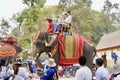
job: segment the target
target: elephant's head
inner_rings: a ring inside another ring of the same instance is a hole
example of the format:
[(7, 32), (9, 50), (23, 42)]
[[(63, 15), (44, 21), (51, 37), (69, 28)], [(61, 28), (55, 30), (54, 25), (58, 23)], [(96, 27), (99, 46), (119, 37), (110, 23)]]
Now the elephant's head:
[(50, 49), (54, 49), (53, 48), (56, 43), (54, 42), (51, 46), (47, 46), (45, 45), (45, 41), (49, 43), (49, 42), (51, 39), (51, 35), (47, 33), (43, 32), (40, 32), (36, 33), (36, 34), (33, 41), (32, 46), (32, 51), (31, 55), (37, 64), (38, 65), (42, 66), (39, 60), (39, 56), (40, 56), (42, 52), (49, 52), (52, 50)]
[(47, 49), (45, 46), (45, 33), (40, 32), (42, 33), (38, 32), (36, 36), (35, 34), (35, 38), (32, 44), (32, 57), (34, 58), (39, 54), (43, 52)]
[(16, 53), (20, 53), (23, 49), (19, 46), (15, 46), (16, 52)]

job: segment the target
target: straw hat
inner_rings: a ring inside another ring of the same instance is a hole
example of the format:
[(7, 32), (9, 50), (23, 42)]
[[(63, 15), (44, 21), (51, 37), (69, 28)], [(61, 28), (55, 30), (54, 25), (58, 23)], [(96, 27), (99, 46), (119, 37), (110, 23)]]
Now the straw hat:
[(56, 64), (54, 60), (55, 59), (49, 58), (47, 65), (50, 67), (55, 67), (56, 65)]

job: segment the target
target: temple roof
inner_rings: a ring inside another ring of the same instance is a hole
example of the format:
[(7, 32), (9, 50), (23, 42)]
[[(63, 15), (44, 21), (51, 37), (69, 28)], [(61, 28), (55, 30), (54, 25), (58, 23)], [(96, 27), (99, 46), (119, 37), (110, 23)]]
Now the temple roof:
[(103, 36), (102, 37), (97, 46), (96, 47), (97, 51), (106, 50), (117, 48), (120, 48), (120, 30), (118, 31), (116, 31), (112, 33), (108, 34), (107, 34)]

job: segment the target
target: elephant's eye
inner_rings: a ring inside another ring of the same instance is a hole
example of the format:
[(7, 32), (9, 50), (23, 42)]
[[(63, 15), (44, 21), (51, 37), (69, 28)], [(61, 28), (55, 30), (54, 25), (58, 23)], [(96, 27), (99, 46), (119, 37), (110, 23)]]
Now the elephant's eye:
[(41, 46), (40, 45), (42, 41), (38, 40), (40, 41), (36, 41), (35, 45), (37, 46)]

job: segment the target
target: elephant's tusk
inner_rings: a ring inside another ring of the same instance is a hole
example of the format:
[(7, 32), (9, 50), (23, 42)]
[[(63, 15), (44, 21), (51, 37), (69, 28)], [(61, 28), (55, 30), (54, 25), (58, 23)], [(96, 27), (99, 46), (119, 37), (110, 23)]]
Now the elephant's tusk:
[(35, 57), (32, 59), (36, 60), (37, 56), (38, 58), (39, 53), (37, 53)]
[(33, 59), (36, 60), (36, 58)]

